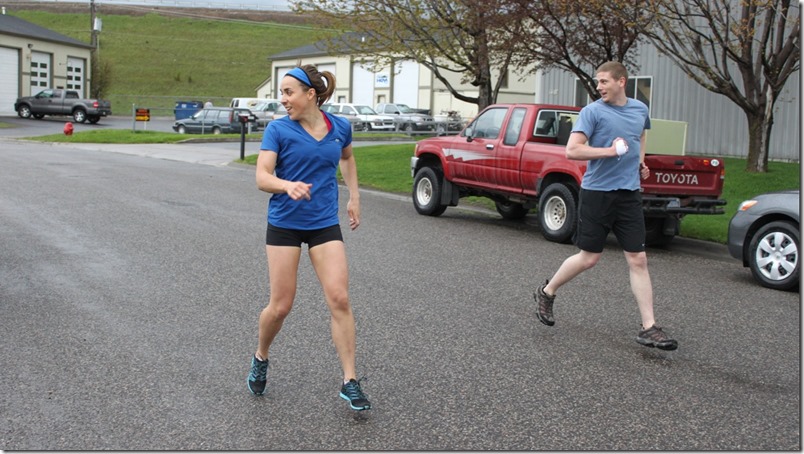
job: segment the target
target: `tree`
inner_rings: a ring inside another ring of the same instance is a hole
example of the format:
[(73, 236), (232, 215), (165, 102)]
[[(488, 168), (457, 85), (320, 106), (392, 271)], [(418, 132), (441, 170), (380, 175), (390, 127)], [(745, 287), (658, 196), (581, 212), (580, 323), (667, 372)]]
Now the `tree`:
[(510, 35), (506, 41), (517, 44), (514, 59), (515, 64), (543, 69), (559, 68), (570, 72), (577, 76), (592, 99), (599, 99), (595, 78), (596, 70), (605, 61), (619, 61), (632, 70), (636, 71), (637, 44), (643, 39), (640, 33), (641, 28), (649, 25), (651, 18), (646, 12), (644, 0), (544, 0), (536, 2), (528, 0), (507, 0), (513, 17), (521, 17), (521, 25), (510, 21), (505, 31)]
[[(442, 82), (455, 98), (468, 103), (477, 104), (480, 110), (495, 102), (511, 60), (514, 46), (501, 50), (492, 42), (503, 21), (509, 19), (502, 8), (503, 0), (297, 0), (292, 3), (296, 13), (312, 15), (317, 22), (328, 27), (356, 32), (342, 35), (339, 39), (331, 41), (333, 52), (350, 52), (372, 57), (376, 67), (391, 66), (397, 60), (413, 60), (431, 70), (435, 78)], [(478, 96), (469, 96), (459, 91), (448, 75), (459, 74), (462, 82), (478, 88)]]
[(646, 28), (642, 30), (654, 45), (697, 83), (708, 90), (726, 96), (744, 111), (748, 123), (749, 145), (746, 171), (752, 172), (766, 172), (773, 119), (774, 104), (790, 76), (800, 69), (800, 6), (787, 0), (671, 0), (649, 0), (647, 7), (655, 17), (654, 28)]

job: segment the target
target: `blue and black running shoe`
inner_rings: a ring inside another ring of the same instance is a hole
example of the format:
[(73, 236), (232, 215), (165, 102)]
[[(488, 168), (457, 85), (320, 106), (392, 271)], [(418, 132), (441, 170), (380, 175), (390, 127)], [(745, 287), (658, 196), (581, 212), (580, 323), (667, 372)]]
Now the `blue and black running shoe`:
[(371, 409), (371, 404), (361, 389), (361, 382), (354, 379), (352, 379), (343, 385), (340, 392), (340, 397), (349, 402), (351, 409), (359, 411)]
[(261, 361), (257, 359), (256, 354), (252, 359), (251, 367), (247, 382), (248, 387), (251, 393), (255, 395), (262, 395), (265, 391), (267, 379), (267, 372), (269, 361), (267, 360)]

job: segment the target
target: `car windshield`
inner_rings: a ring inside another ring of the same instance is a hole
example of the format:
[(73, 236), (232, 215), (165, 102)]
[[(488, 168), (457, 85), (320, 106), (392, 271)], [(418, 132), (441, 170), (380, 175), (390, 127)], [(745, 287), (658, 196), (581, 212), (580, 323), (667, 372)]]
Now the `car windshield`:
[(400, 112), (406, 114), (410, 113), (414, 113), (412, 109), (408, 106), (404, 104), (397, 104), (397, 106)]
[(355, 107), (359, 114), (364, 115), (376, 115), (377, 113), (371, 107), (364, 105), (356, 105)]

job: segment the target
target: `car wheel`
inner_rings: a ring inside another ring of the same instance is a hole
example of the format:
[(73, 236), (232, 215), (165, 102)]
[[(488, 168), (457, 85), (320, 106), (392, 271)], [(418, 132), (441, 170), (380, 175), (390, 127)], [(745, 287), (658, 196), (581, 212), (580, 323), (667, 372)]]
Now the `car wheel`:
[(560, 243), (566, 243), (570, 242), (575, 231), (577, 220), (577, 204), (574, 196), (571, 190), (564, 183), (553, 183), (544, 190), (540, 198), (539, 215), (542, 233), (547, 240)]
[(76, 109), (73, 113), (73, 118), (76, 123), (83, 123), (87, 120), (87, 116), (85, 111), (81, 109)]
[(438, 216), (444, 213), (448, 206), (440, 204), (442, 188), (440, 173), (434, 169), (429, 167), (423, 167), (416, 172), (414, 180), (413, 191), (412, 196), (415, 209), (419, 214), (433, 216)]
[(409, 123), (403, 126), (403, 131), (407, 132), (409, 133), (414, 131), (414, 129), (413, 124)]
[(436, 132), (438, 136), (441, 136), (446, 135), (447, 128), (442, 124), (438, 124), (436, 127)]
[(183, 125), (179, 125), (177, 128), (177, 132), (180, 134), (186, 134), (186, 127)]
[(212, 128), (212, 134), (217, 135), (221, 134), (221, 128), (216, 126)]
[(525, 217), (529, 210), (522, 205), (522, 204), (510, 202), (495, 202), (495, 205), (498, 212), (504, 219), (515, 220), (521, 219)]
[(45, 115), (43, 114), (32, 114), (33, 118), (37, 119), (41, 119), (44, 118)]
[(753, 235), (749, 244), (748, 262), (753, 275), (762, 286), (780, 290), (790, 290), (799, 285), (800, 267), (800, 259), (799, 255), (800, 247), (799, 230), (798, 226), (786, 221), (776, 221), (768, 224), (760, 229)]
[(23, 105), (19, 107), (18, 112), (18, 116), (22, 118), (26, 119), (30, 118), (32, 114), (29, 106), (25, 105)]

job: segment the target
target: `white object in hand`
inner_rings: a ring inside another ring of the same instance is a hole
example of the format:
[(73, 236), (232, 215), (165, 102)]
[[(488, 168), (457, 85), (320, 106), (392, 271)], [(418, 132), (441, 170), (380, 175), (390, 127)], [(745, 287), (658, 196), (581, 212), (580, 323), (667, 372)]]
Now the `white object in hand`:
[(619, 139), (615, 141), (615, 146), (617, 155), (620, 156), (624, 155), (628, 150), (628, 146), (624, 139)]

